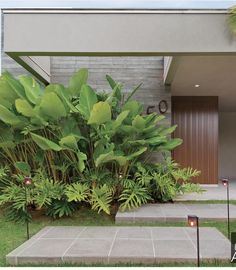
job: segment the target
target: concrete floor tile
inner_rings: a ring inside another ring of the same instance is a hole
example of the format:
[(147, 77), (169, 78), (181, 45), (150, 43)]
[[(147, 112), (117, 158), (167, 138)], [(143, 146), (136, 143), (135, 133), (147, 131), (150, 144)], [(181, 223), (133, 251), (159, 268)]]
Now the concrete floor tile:
[(229, 241), (228, 242), (220, 240), (201, 240), (200, 243), (200, 253), (202, 258), (205, 259), (223, 259), (227, 258), (230, 259), (231, 255), (231, 245)]
[(115, 257), (122, 258), (126, 258), (143, 257), (154, 258), (154, 255), (152, 241), (150, 240), (122, 239), (116, 239), (113, 246), (110, 254), (110, 259), (108, 260), (111, 260), (111, 258), (117, 258)]
[(79, 257), (107, 257), (111, 249), (112, 243), (113, 243), (113, 239), (79, 239), (75, 241), (74, 242), (64, 255), (64, 257), (69, 256), (75, 256), (75, 255)]
[(31, 239), (35, 239), (39, 238), (44, 235), (49, 231), (55, 227), (52, 226), (47, 226), (45, 227), (37, 233), (31, 237)]
[(146, 227), (123, 227), (121, 228), (120, 228), (116, 236), (116, 239), (128, 238), (131, 239), (151, 239), (151, 229)]
[(196, 256), (196, 250), (190, 240), (154, 240), (155, 256), (157, 258), (163, 258), (182, 259), (194, 259)]
[(20, 256), (25, 257), (27, 256), (32, 257), (58, 257), (62, 256), (68, 247), (72, 244), (73, 240), (74, 239), (38, 239), (37, 241), (27, 248), (20, 253)]
[(10, 256), (16, 256), (22, 252), (24, 250), (29, 247), (38, 240), (36, 239), (31, 238), (31, 239), (28, 240), (15, 249), (10, 253), (6, 256), (12, 257)]
[(84, 229), (84, 227), (72, 226), (58, 226), (51, 228), (49, 231), (39, 237), (44, 238), (48, 238), (65, 239), (73, 239), (77, 237)]
[(187, 240), (189, 239), (187, 234), (184, 229), (185, 228), (163, 227), (157, 227), (151, 229), (152, 233), (152, 238), (155, 240)]
[[(200, 240), (223, 240), (228, 241), (228, 239), (220, 232), (215, 228), (205, 227), (200, 227), (199, 230), (199, 236)], [(186, 233), (188, 234), (189, 238), (195, 241), (197, 235), (196, 228), (185, 228)]]
[(106, 238), (113, 239), (115, 236), (118, 230), (118, 228), (114, 227), (88, 227), (79, 235), (79, 239), (86, 238), (99, 238), (97, 239)]

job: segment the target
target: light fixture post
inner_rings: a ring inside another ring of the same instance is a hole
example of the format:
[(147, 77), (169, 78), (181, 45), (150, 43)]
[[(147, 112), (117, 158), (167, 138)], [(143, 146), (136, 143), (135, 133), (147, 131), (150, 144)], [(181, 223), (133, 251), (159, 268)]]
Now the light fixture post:
[(225, 178), (223, 179), (222, 180), (223, 187), (224, 186), (226, 187), (227, 203), (227, 217), (228, 233), (228, 239), (230, 239), (230, 216), (229, 201), (229, 180)]
[(197, 267), (200, 267), (200, 241), (199, 224), (199, 220), (198, 216), (193, 215), (189, 215), (188, 218), (188, 223), (190, 227), (196, 227), (197, 245)]
[(25, 203), (26, 219), (26, 229), (27, 237), (28, 241), (30, 237), (29, 234), (29, 227), (28, 212), (28, 195), (27, 191), (28, 185), (29, 187), (32, 183), (32, 179), (29, 177), (25, 177), (23, 182), (24, 186), (25, 194)]
[(197, 229), (197, 266), (200, 267), (200, 247), (199, 232), (199, 219), (200, 218), (196, 217), (196, 221), (197, 225), (196, 223)]

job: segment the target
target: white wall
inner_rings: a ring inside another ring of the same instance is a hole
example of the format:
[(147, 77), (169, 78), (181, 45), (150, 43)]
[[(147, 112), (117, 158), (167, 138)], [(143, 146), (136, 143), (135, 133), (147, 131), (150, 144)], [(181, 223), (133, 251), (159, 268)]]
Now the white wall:
[(219, 177), (228, 177), (232, 179), (236, 180), (236, 112), (220, 112), (219, 115)]

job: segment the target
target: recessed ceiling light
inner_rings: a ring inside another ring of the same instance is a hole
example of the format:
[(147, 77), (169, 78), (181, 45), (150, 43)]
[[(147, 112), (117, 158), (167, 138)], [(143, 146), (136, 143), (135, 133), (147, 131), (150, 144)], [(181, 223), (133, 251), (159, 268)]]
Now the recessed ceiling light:
[(199, 84), (195, 84), (194, 86), (195, 88), (199, 88), (201, 86)]

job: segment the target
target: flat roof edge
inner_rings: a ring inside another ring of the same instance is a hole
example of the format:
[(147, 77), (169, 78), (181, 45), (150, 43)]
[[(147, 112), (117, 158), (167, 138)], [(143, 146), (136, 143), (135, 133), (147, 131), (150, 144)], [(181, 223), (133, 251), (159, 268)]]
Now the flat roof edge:
[(103, 14), (108, 13), (113, 14), (118, 13), (149, 14), (224, 14), (228, 13), (228, 9), (95, 9), (61, 8), (9, 8), (2, 8), (2, 12), (5, 14), (16, 14), (18, 13), (23, 14), (40, 13), (38, 14), (54, 13), (58, 14), (65, 13), (71, 14), (75, 13), (99, 13)]

